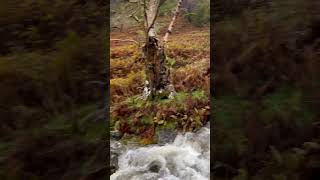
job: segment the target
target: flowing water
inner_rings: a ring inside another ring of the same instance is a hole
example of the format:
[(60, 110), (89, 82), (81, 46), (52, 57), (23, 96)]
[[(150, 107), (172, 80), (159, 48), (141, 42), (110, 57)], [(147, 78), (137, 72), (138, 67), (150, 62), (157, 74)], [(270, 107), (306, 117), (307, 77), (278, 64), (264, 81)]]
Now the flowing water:
[(210, 123), (207, 126), (194, 133), (187, 133), (183, 135), (179, 134), (172, 143), (161, 146), (156, 145), (156, 146), (143, 147), (126, 150), (118, 157), (118, 168), (116, 172), (111, 175), (111, 180), (206, 180), (210, 179)]

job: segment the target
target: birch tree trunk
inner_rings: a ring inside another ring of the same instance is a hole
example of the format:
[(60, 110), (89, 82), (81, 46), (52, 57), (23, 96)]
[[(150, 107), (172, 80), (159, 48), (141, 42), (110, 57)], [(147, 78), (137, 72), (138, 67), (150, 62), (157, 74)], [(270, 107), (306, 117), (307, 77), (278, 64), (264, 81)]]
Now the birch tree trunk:
[(182, 0), (179, 0), (173, 20), (170, 24), (167, 32), (165, 36), (163, 41), (160, 40), (157, 35), (155, 29), (155, 22), (159, 11), (160, 5), (165, 1), (161, 0), (144, 0), (144, 7), (145, 23), (146, 41), (144, 47), (143, 45), (143, 50), (146, 68), (146, 72), (147, 80), (144, 94), (144, 98), (152, 97), (152, 99), (157, 95), (161, 94), (170, 98), (171, 98), (175, 95), (175, 91), (173, 86), (170, 81), (169, 76), (170, 78), (170, 72), (168, 66), (166, 65), (165, 44), (167, 41), (169, 33), (171, 33), (172, 27), (177, 15), (179, 8), (181, 5)]

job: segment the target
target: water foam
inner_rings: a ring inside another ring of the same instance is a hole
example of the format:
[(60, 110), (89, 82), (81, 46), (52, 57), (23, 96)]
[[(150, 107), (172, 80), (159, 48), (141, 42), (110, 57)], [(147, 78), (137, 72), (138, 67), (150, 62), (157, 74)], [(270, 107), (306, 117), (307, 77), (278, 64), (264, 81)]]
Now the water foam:
[(195, 133), (187, 133), (183, 135), (179, 134), (175, 139), (173, 143), (162, 146), (154, 146), (137, 148), (128, 150), (119, 157), (118, 162), (119, 168), (115, 173), (110, 176), (111, 180), (206, 180), (210, 179), (210, 131), (209, 124), (205, 127), (204, 127)]

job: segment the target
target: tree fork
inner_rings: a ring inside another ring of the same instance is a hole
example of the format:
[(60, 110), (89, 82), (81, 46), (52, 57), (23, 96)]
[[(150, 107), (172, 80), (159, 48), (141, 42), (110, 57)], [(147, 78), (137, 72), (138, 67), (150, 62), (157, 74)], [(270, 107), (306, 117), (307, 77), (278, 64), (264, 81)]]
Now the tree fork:
[(174, 15), (169, 25), (168, 30), (165, 35), (162, 42), (158, 40), (156, 33), (154, 29), (154, 24), (157, 17), (160, 6), (163, 2), (159, 0), (150, 0), (148, 6), (147, 5), (146, 0), (144, 0), (145, 23), (146, 27), (146, 41), (143, 47), (143, 52), (145, 61), (147, 81), (144, 90), (143, 96), (146, 100), (149, 96), (153, 99), (157, 95), (162, 94), (170, 98), (172, 98), (175, 94), (175, 90), (169, 78), (170, 76), (170, 71), (166, 64), (165, 46), (168, 40), (168, 36), (172, 31), (173, 26), (181, 6), (182, 0), (179, 0), (175, 10)]

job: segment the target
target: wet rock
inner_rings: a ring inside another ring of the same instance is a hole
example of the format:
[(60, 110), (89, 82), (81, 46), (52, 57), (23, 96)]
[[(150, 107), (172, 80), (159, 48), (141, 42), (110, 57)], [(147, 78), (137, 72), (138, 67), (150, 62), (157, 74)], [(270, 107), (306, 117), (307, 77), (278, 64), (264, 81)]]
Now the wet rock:
[(173, 129), (159, 129), (157, 133), (157, 140), (159, 145), (164, 145), (168, 143), (172, 143), (174, 140), (177, 134), (177, 131)]
[(110, 136), (112, 140), (120, 140), (122, 136), (122, 134), (118, 131), (110, 131)]
[(118, 159), (121, 154), (126, 150), (125, 146), (121, 144), (121, 143), (117, 141), (111, 140), (110, 143), (110, 162), (111, 174), (113, 174), (118, 168)]
[(157, 173), (159, 172), (160, 168), (157, 164), (152, 164), (154, 165), (150, 166), (149, 170), (152, 172)]

